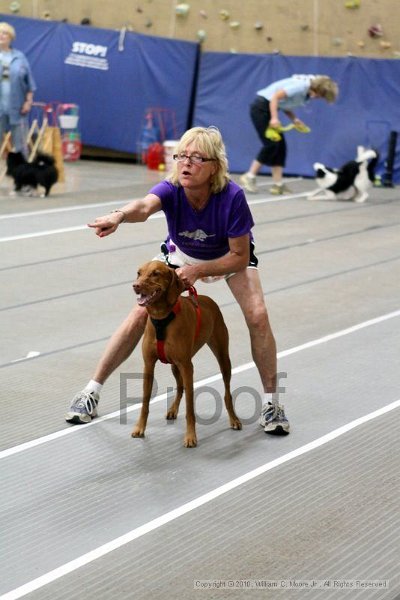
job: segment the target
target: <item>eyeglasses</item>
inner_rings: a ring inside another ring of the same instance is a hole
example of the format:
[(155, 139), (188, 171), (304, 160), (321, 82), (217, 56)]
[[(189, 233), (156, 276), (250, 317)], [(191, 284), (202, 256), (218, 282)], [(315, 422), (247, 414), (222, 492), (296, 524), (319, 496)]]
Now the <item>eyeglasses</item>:
[(189, 160), (191, 164), (195, 164), (199, 165), (205, 162), (213, 161), (216, 159), (210, 158), (205, 158), (201, 156), (197, 155), (187, 155), (184, 153), (178, 153), (180, 154), (175, 154), (173, 155), (173, 159), (178, 162), (184, 162), (187, 160)]

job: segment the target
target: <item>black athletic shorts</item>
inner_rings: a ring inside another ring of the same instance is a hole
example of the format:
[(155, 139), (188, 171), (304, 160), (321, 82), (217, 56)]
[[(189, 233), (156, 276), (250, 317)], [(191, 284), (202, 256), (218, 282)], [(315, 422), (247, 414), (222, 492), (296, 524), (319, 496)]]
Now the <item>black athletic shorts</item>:
[(250, 106), (250, 113), (251, 119), (260, 139), (262, 142), (263, 146), (256, 158), (262, 164), (270, 166), (280, 166), (284, 167), (286, 162), (286, 142), (283, 133), (281, 133), (281, 140), (277, 141), (272, 141), (265, 137), (265, 133), (271, 118), (269, 101), (260, 96), (257, 96)]

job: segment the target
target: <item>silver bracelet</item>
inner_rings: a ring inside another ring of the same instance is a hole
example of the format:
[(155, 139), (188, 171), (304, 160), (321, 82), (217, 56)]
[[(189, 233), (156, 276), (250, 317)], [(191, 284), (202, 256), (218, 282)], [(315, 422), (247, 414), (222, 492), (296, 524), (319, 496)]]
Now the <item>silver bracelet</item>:
[(123, 210), (119, 209), (115, 209), (117, 210), (112, 210), (111, 213), (121, 213), (123, 216), (123, 218), (121, 222), (122, 223), (126, 221), (126, 214)]

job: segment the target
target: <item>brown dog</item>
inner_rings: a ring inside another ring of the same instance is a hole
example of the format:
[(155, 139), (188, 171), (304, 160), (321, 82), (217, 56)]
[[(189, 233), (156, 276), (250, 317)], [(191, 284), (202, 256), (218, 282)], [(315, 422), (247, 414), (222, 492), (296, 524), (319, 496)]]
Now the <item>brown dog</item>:
[(174, 401), (166, 415), (166, 419), (177, 419), (180, 401), (185, 389), (187, 426), (184, 442), (184, 447), (193, 447), (197, 445), (193, 391), (193, 369), (192, 358), (204, 344), (208, 345), (216, 357), (220, 367), (225, 387), (225, 404), (229, 417), (231, 427), (236, 430), (242, 429), (242, 425), (234, 411), (230, 389), (231, 365), (228, 349), (228, 332), (219, 307), (212, 299), (206, 296), (181, 297), (184, 287), (174, 270), (160, 261), (151, 261), (139, 268), (137, 280), (133, 284), (134, 291), (138, 296), (138, 304), (146, 307), (149, 317), (145, 330), (142, 348), (144, 367), (143, 402), (140, 416), (132, 432), (132, 437), (144, 437), (149, 410), (149, 404), (153, 382), (155, 364), (158, 359), (172, 364), (172, 369), (177, 385), (177, 392)]

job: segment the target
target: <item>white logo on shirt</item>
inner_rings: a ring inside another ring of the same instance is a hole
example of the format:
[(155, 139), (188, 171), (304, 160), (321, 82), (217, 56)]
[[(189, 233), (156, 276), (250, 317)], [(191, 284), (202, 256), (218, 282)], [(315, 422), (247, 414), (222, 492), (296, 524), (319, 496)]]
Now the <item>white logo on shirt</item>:
[(188, 230), (179, 233), (180, 236), (186, 237), (194, 240), (203, 242), (205, 240), (209, 237), (215, 237), (215, 234), (208, 234), (202, 230), (198, 229), (192, 232), (186, 231)]

